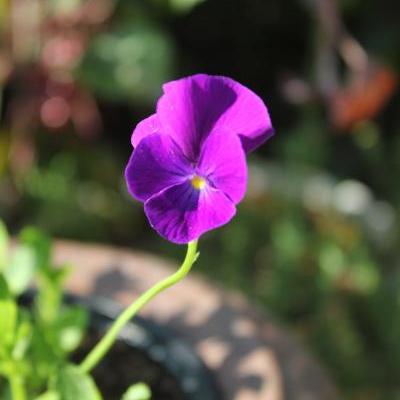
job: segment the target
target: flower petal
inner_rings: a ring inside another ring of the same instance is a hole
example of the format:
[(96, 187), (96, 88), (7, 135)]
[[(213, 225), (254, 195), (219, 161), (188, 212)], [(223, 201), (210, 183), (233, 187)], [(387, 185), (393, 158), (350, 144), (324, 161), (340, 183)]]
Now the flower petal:
[(131, 139), (132, 147), (136, 147), (143, 138), (153, 133), (159, 132), (159, 124), (158, 119), (156, 113), (139, 122), (136, 126), (132, 134)]
[(224, 90), (230, 89), (236, 93), (236, 100), (220, 117), (213, 127), (214, 130), (222, 129), (231, 131), (239, 135), (245, 152), (248, 153), (254, 150), (262, 144), (274, 134), (274, 132), (268, 110), (262, 99), (251, 90), (237, 82), (229, 78), (223, 77), (223, 82)]
[(155, 194), (171, 186), (185, 181), (193, 172), (191, 166), (179, 148), (169, 136), (157, 133), (153, 133), (143, 138), (134, 150), (125, 171), (125, 176), (128, 188), (131, 195), (140, 201), (145, 201)]
[(200, 147), (202, 142), (210, 132), (213, 126), (220, 116), (235, 102), (236, 96), (235, 92), (229, 88), (225, 88), (222, 79), (214, 79), (206, 75), (196, 75), (194, 76), (185, 78), (167, 83), (163, 86), (164, 94), (160, 99), (157, 105), (157, 114), (165, 132), (173, 137), (175, 141), (179, 144), (185, 154), (193, 161), (195, 161), (200, 151)]
[(168, 240), (175, 243), (182, 244), (187, 243), (201, 236), (205, 232), (216, 228), (229, 222), (236, 212), (235, 207), (231, 200), (226, 197), (222, 191), (213, 188), (209, 186), (201, 190), (196, 190), (188, 181), (169, 188), (150, 198), (145, 204), (145, 212), (149, 220), (152, 227), (162, 236)]
[(213, 131), (205, 141), (202, 147), (198, 166), (197, 170), (199, 175), (206, 178), (216, 188), (222, 191), (236, 204), (240, 202), (245, 195), (247, 184), (247, 167), (245, 154), (239, 137), (233, 133), (218, 131)]
[(229, 78), (218, 76), (211, 76), (203, 74), (193, 76), (170, 82), (163, 86), (164, 94), (160, 99), (157, 106), (157, 116), (162, 127), (179, 145), (187, 157), (194, 161), (198, 157), (202, 143), (212, 130), (229, 130), (239, 135), (246, 152), (253, 150), (273, 134), (273, 130), (267, 109), (262, 100), (254, 93), (242, 85)]

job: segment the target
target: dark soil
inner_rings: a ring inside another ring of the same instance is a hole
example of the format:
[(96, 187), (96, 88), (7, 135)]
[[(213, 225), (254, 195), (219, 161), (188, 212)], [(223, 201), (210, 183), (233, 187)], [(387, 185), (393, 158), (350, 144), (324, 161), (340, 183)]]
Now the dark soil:
[[(179, 387), (177, 380), (167, 372), (162, 365), (150, 359), (146, 354), (122, 341), (118, 341), (109, 352), (106, 357), (93, 372), (93, 376), (105, 400), (120, 400), (122, 395), (128, 387), (135, 383), (144, 382), (150, 386), (152, 391), (152, 400), (186, 400)], [(97, 342), (98, 338), (98, 334), (92, 332), (75, 355), (74, 359), (78, 360), (82, 359)]]

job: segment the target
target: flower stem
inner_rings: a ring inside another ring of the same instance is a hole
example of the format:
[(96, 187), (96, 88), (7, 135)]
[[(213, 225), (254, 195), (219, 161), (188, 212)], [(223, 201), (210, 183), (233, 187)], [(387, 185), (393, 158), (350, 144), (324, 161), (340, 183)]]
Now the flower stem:
[(196, 260), (198, 256), (197, 249), (197, 240), (189, 243), (188, 246), (186, 256), (180, 268), (173, 274), (156, 284), (144, 293), (120, 314), (103, 338), (96, 345), (86, 357), (79, 366), (82, 372), (89, 373), (103, 358), (115, 342), (120, 332), (123, 328), (137, 313), (143, 307), (158, 294), (182, 280), (188, 273)]
[(12, 397), (13, 400), (26, 400), (27, 398), (23, 378), (19, 375), (18, 374), (10, 376), (9, 380), (11, 393)]

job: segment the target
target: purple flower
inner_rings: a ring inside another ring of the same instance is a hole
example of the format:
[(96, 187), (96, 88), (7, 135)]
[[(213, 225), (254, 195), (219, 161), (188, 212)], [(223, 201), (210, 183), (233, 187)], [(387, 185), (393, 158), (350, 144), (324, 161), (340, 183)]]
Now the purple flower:
[(199, 237), (205, 232), (230, 222), (236, 211), (236, 206), (242, 199), (246, 191), (247, 179), (247, 169), (245, 153), (252, 151), (274, 134), (267, 109), (262, 100), (250, 90), (230, 78), (200, 74), (167, 83), (163, 87), (164, 93), (158, 102), (156, 113), (140, 122), (136, 127), (132, 136), (132, 143), (134, 150), (126, 168), (126, 180), (130, 194), (138, 200), (144, 202), (144, 209), (152, 227), (162, 236), (175, 243), (187, 243)]

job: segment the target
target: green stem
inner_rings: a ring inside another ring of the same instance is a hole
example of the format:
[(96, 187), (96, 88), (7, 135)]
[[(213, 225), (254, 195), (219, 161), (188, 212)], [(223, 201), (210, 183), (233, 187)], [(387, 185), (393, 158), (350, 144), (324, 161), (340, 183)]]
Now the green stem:
[(80, 364), (80, 368), (82, 372), (87, 373), (91, 371), (103, 358), (112, 346), (114, 343), (123, 327), (136, 315), (139, 310), (143, 307), (159, 293), (172, 286), (180, 281), (187, 275), (197, 258), (197, 241), (189, 242), (185, 259), (180, 268), (173, 274), (152, 287), (144, 293), (119, 315), (106, 334), (97, 344)]
[(14, 400), (25, 400), (27, 399), (25, 387), (23, 378), (19, 375), (17, 374), (9, 377), (10, 386), (12, 398)]

